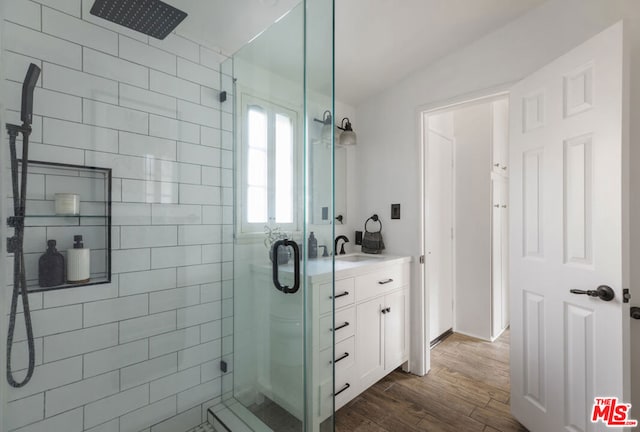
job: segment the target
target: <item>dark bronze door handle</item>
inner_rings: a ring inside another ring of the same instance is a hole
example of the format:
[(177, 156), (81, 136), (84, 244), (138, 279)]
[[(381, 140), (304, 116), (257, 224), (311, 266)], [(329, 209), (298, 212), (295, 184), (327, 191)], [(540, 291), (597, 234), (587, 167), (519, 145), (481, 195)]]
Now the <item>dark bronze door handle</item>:
[(605, 285), (601, 285), (595, 290), (586, 290), (572, 289), (569, 291), (573, 294), (577, 294), (586, 295), (593, 297), (597, 297), (604, 301), (612, 301), (615, 297), (615, 293), (611, 287)]

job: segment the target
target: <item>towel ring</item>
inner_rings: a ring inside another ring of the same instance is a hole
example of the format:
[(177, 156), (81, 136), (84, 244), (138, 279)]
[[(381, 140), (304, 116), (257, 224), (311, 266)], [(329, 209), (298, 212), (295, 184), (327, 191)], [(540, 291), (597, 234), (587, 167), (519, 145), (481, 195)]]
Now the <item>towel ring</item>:
[(381, 232), (382, 228), (382, 223), (377, 214), (375, 214), (373, 215), (365, 221), (365, 227), (364, 225), (365, 231), (369, 231), (367, 229), (367, 223), (370, 221), (378, 222), (380, 224), (380, 228), (378, 232)]

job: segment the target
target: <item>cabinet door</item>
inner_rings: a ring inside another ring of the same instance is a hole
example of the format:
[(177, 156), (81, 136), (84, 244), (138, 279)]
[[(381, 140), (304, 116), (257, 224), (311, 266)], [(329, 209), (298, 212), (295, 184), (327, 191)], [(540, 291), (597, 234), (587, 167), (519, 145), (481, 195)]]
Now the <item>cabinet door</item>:
[(509, 324), (509, 272), (509, 223), (508, 216), (509, 212), (508, 205), (509, 200), (508, 181), (501, 184), (502, 192), (501, 217), (501, 281), (501, 300), (502, 304), (501, 323), (501, 329), (506, 328)]
[(397, 367), (407, 359), (408, 349), (408, 323), (409, 291), (405, 288), (404, 290), (385, 296), (385, 301), (383, 307), (385, 308), (384, 321), (384, 357), (385, 371), (389, 372)]
[(505, 210), (502, 206), (503, 204), (503, 185), (507, 183), (496, 177), (492, 181), (492, 225), (491, 258), (491, 302), (492, 306), (491, 319), (492, 336), (494, 337), (498, 335), (502, 328), (503, 316), (503, 305), (502, 300), (503, 286), (503, 278), (502, 237), (503, 233), (502, 226), (502, 216)]
[(380, 297), (357, 305), (356, 350), (356, 361), (360, 388), (365, 388), (372, 384), (382, 377), (384, 373), (383, 340), (383, 324), (382, 303), (383, 297)]

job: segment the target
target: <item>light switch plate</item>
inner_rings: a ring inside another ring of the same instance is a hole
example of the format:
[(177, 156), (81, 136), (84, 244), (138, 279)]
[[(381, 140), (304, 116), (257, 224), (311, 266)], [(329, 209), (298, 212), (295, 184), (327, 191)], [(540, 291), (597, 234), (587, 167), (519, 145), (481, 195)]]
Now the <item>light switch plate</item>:
[(391, 204), (391, 219), (400, 219), (400, 204)]

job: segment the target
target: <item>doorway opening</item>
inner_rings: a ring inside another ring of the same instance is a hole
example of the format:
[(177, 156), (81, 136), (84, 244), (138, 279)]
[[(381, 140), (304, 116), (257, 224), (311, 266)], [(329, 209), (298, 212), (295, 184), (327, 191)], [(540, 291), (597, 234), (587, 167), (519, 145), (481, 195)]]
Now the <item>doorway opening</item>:
[(429, 303), (429, 327), (428, 342), (432, 348), (453, 332), (489, 341), (495, 341), (509, 327), (508, 262), (508, 159), (509, 103), (507, 94), (503, 93), (422, 112), (422, 133), (424, 181), (424, 233), (425, 257), (424, 280)]

